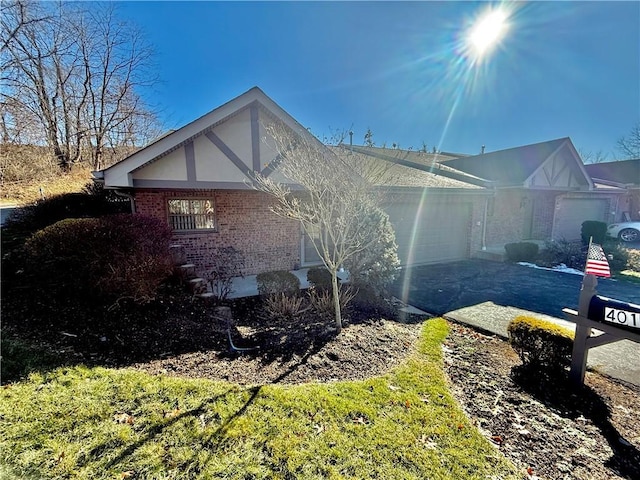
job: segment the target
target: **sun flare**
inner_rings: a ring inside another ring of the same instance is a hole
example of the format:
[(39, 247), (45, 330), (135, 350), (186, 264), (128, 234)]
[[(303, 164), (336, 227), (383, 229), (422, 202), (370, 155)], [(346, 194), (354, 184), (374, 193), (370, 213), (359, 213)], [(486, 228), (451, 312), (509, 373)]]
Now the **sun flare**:
[(497, 45), (504, 36), (508, 28), (507, 19), (507, 13), (501, 9), (496, 9), (486, 13), (477, 20), (470, 29), (467, 39), (468, 46), (475, 56), (480, 58), (487, 54), (491, 49)]

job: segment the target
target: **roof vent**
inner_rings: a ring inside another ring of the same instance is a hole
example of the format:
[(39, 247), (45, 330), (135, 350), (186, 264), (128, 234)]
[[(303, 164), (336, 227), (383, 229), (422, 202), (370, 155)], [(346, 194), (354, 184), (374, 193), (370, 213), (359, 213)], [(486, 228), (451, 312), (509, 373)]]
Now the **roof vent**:
[(485, 145), (482, 145), (481, 148), (481, 154), (484, 154), (485, 152)]

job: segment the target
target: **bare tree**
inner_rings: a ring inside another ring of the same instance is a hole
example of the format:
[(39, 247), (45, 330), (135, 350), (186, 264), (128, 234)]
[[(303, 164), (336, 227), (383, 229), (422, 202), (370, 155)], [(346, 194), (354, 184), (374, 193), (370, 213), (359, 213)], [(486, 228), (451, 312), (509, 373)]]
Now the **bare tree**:
[[(322, 261), (332, 276), (332, 292), (336, 327), (339, 333), (342, 328), (342, 320), (337, 272), (349, 259), (374, 245), (379, 240), (370, 233), (370, 213), (378, 209), (377, 196), (373, 191), (371, 181), (351, 167), (359, 163), (353, 154), (346, 160), (305, 132), (294, 132), (282, 124), (272, 124), (265, 127), (275, 144), (275, 150), (279, 152), (281, 160), (277, 166), (277, 173), (283, 177), (278, 181), (256, 174), (255, 188), (275, 197), (276, 202), (272, 209), (278, 215), (299, 221), (311, 240)], [(369, 175), (375, 174), (373, 169), (361, 169)], [(292, 190), (291, 185), (295, 185), (298, 190)]]
[(600, 150), (596, 151), (596, 152), (584, 150), (580, 148), (578, 152), (584, 164), (588, 164), (599, 163), (605, 162), (607, 160), (608, 154)]
[[(5, 88), (2, 92), (0, 101), (3, 137), (48, 144), (62, 168), (68, 168), (77, 161), (90, 159), (95, 170), (103, 167), (104, 147), (140, 141), (133, 133), (138, 131), (138, 124), (147, 124), (155, 119), (152, 111), (141, 99), (139, 89), (152, 83), (156, 78), (148, 73), (151, 50), (144, 42), (140, 31), (116, 17), (113, 4), (92, 4), (88, 12), (78, 4), (59, 3), (43, 4), (17, 0), (7, 6), (8, 15), (2, 21), (2, 60)], [(42, 133), (39, 139), (26, 138), (18, 129), (19, 125), (32, 123), (38, 121)]]
[(617, 148), (626, 158), (631, 159), (640, 158), (640, 122), (637, 122), (631, 129), (627, 136), (621, 137), (617, 142)]

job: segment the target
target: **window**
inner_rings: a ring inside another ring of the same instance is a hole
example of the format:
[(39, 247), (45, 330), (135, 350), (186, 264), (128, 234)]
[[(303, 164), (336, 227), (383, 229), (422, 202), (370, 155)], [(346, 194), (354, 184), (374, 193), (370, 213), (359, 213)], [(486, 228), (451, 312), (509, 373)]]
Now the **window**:
[(211, 230), (215, 229), (215, 212), (213, 199), (168, 199), (169, 223), (172, 229), (177, 231), (200, 230)]

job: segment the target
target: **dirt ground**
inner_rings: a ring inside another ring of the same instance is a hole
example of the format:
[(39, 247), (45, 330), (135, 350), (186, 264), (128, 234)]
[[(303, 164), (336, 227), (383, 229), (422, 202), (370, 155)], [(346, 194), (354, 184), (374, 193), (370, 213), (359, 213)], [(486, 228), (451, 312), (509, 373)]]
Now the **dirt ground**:
[[(143, 315), (145, 319), (126, 319), (126, 312), (109, 312), (110, 316), (121, 315), (118, 329), (111, 326), (102, 333), (100, 323), (87, 330), (41, 326), (37, 329), (29, 326), (29, 322), (13, 322), (14, 312), (3, 317), (3, 335), (21, 337), (57, 353), (67, 363), (135, 368), (155, 374), (222, 380), (245, 384), (321, 382), (359, 379), (383, 373), (399, 364), (416, 348), (423, 318), (406, 318), (401, 322), (395, 320), (392, 307), (385, 312), (352, 312), (346, 316), (344, 329), (338, 336), (331, 319), (306, 315), (285, 321), (271, 321), (260, 315), (258, 306), (250, 302), (234, 305), (232, 323), (212, 313), (212, 308), (196, 302), (175, 301), (157, 305)], [(483, 434), (522, 470), (523, 478), (566, 479), (640, 479), (640, 388), (619, 383), (596, 373), (587, 373), (586, 388), (573, 392), (567, 382), (532, 381), (518, 374), (519, 359), (506, 341), (451, 323), (451, 333), (443, 345), (445, 369), (454, 395)], [(230, 349), (229, 337), (238, 350)]]
[(583, 389), (573, 390), (565, 379), (558, 381), (535, 380), (518, 375), (520, 360), (507, 342), (497, 337), (485, 335), (463, 326), (451, 324), (451, 332), (444, 345), (446, 371), (450, 379), (452, 391), (481, 432), (491, 440), (499, 450), (525, 472), (529, 469), (530, 477), (549, 479), (640, 479), (640, 387), (625, 385), (596, 373), (588, 372)]

